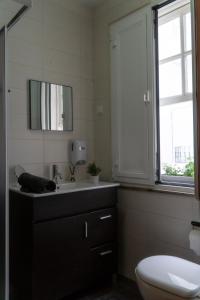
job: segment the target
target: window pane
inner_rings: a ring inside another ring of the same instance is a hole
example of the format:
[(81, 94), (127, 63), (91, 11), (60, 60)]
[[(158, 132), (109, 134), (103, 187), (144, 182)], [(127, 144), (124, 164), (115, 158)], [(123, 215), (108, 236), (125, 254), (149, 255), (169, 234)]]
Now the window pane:
[(192, 49), (192, 45), (191, 30), (191, 13), (187, 13), (184, 17), (184, 21), (185, 29), (184, 27), (185, 35), (185, 51), (190, 51)]
[(158, 38), (159, 56), (159, 76), (158, 80), (159, 84), (159, 126), (160, 136), (158, 137), (159, 143), (158, 153), (160, 154), (160, 177), (161, 181), (176, 182), (188, 184), (194, 184), (194, 157), (193, 134), (193, 108), (192, 89), (193, 85), (192, 72), (192, 57), (191, 52), (192, 48), (191, 27), (191, 18), (190, 5), (185, 6), (183, 0), (183, 7), (177, 5), (180, 1), (175, 1), (158, 10), (159, 21), (158, 28), (159, 34)]
[(180, 54), (181, 50), (180, 35), (180, 18), (178, 17), (162, 25), (159, 25), (159, 60), (161, 60), (165, 58), (170, 57), (174, 55)]
[(194, 156), (193, 141), (193, 101), (188, 101), (186, 102), (182, 102), (170, 105), (160, 106), (160, 127), (161, 167), (161, 175), (175, 175), (192, 177)]
[(181, 59), (177, 59), (167, 63), (161, 64), (159, 68), (159, 81), (160, 97), (163, 98), (168, 97), (181, 95), (182, 93), (182, 74)]
[(192, 55), (187, 55), (185, 59), (185, 73), (186, 79), (185, 77), (186, 84), (185, 82), (186, 93), (192, 93), (193, 88), (192, 85)]

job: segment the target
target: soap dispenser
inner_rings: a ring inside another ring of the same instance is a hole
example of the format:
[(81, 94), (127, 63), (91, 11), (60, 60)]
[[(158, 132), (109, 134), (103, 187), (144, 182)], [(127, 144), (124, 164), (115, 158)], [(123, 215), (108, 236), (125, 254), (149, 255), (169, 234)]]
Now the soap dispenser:
[(72, 140), (70, 143), (69, 149), (70, 159), (70, 164), (69, 168), (70, 172), (70, 181), (75, 181), (75, 174), (77, 166), (83, 165), (86, 163), (87, 153), (87, 149), (86, 142), (83, 140)]
[(73, 166), (82, 165), (84, 165), (86, 163), (87, 151), (86, 142), (83, 140), (72, 140), (70, 144), (70, 161)]

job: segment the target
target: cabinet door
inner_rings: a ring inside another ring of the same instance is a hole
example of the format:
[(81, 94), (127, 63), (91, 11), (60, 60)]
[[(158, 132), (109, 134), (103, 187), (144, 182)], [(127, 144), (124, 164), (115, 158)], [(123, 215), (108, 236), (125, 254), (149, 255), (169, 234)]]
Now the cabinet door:
[(153, 61), (151, 57), (151, 42), (152, 38), (151, 29), (151, 8), (147, 7), (128, 16), (112, 25), (111, 28), (111, 71), (112, 93), (112, 124), (113, 148), (113, 174), (114, 178), (120, 181), (125, 182), (152, 184), (154, 180), (153, 172), (154, 168), (153, 159), (153, 124), (152, 87), (151, 65)]
[(78, 216), (73, 217), (64, 218), (38, 223), (33, 225), (34, 238), (33, 243), (33, 300), (56, 300), (70, 294), (75, 291), (88, 286), (90, 282), (91, 266), (90, 250), (86, 236), (85, 227), (85, 218)]

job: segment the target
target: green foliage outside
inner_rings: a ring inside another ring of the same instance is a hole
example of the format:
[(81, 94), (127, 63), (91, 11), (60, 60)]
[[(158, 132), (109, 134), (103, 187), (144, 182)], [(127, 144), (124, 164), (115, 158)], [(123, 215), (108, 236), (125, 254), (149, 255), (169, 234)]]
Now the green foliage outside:
[(180, 167), (179, 167), (167, 165), (164, 166), (165, 175), (172, 176), (181, 176), (194, 177), (194, 163), (193, 161), (189, 161), (182, 170)]

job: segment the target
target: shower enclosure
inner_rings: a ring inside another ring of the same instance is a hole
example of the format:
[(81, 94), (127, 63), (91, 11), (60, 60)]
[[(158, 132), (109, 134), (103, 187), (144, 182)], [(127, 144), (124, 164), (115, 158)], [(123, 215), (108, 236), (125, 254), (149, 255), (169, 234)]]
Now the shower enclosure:
[(0, 299), (5, 299), (6, 274), (6, 215), (6, 211), (7, 189), (7, 167), (6, 160), (7, 162), (6, 155), (7, 151), (6, 146), (6, 92), (5, 84), (6, 86), (5, 73), (5, 43), (6, 29), (7, 28), (3, 27), (0, 32)]
[[(9, 241), (8, 234), (9, 215), (8, 214), (9, 203), (8, 194), (8, 184), (7, 175), (8, 171), (7, 164), (7, 99), (6, 72), (6, 37), (8, 32), (19, 20), (26, 11), (31, 5), (31, 0), (11, 0), (0, 2), (0, 10), (2, 13), (0, 16), (0, 300), (9, 300), (9, 274), (8, 245)], [(9, 10), (13, 11), (12, 12), (12, 17), (10, 18), (11, 14)]]

